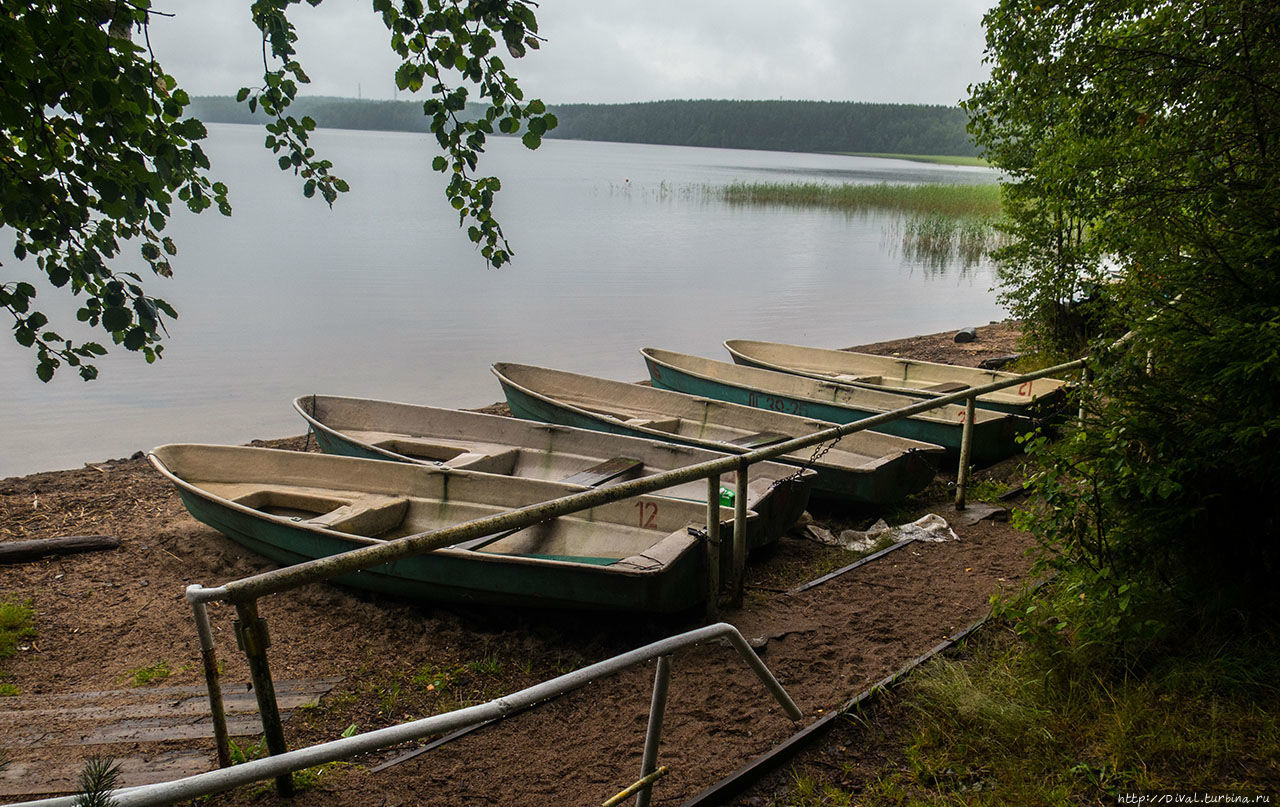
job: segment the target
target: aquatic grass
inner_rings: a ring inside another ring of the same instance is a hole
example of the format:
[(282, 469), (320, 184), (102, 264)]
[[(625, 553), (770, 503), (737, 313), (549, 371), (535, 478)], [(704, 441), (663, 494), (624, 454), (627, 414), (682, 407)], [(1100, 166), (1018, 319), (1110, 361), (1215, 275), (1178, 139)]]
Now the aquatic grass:
[(908, 184), (886, 183), (864, 184), (792, 183), (756, 183), (736, 182), (719, 188), (720, 198), (727, 203), (744, 205), (817, 206), (853, 212), (885, 211), (922, 215), (936, 214), (955, 217), (996, 217), (1001, 211), (1000, 187), (995, 184)]
[(989, 167), (991, 163), (978, 156), (928, 155), (893, 153), (847, 152), (834, 152), (841, 155), (903, 160), (926, 163), (964, 166)]

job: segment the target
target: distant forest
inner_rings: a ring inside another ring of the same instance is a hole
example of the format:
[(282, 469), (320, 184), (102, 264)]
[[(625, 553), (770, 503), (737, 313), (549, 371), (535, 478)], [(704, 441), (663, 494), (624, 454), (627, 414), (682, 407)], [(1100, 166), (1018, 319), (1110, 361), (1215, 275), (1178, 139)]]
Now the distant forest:
[[(879, 104), (847, 102), (686, 100), (620, 104), (574, 104), (549, 107), (560, 123), (547, 137), (569, 139), (808, 152), (860, 152), (968, 156), (978, 154), (965, 131), (966, 114), (958, 108), (935, 105)], [(293, 115), (311, 115), (320, 127), (330, 128), (428, 132), (428, 119), (422, 114), (420, 102), (318, 97), (305, 97), (295, 100)], [(261, 112), (252, 116), (245, 105), (229, 97), (195, 97), (190, 108), (192, 115), (207, 122), (252, 123), (266, 120)], [(467, 114), (478, 117), (480, 106), (469, 104)]]

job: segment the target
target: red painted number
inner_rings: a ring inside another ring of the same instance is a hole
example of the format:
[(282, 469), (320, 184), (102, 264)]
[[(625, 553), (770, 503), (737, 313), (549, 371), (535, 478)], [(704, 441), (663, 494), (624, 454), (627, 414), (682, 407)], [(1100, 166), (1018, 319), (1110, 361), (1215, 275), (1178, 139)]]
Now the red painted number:
[(1027, 396), (1031, 395), (1033, 381), (1026, 381), (1018, 387), (1017, 394), (1020, 396)]
[(656, 518), (658, 511), (658, 505), (652, 502), (638, 501), (634, 503), (638, 511), (638, 523), (641, 528), (656, 528)]

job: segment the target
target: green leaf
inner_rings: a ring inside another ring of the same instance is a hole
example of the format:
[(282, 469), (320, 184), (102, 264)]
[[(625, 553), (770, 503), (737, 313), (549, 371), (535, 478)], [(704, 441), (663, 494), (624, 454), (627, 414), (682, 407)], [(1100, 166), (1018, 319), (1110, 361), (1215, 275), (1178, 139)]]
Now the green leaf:
[(140, 349), (146, 343), (148, 336), (147, 331), (141, 327), (134, 327), (129, 330), (125, 336), (123, 344), (126, 349), (133, 351)]
[(110, 306), (103, 310), (102, 319), (103, 328), (114, 333), (122, 330), (129, 326), (133, 321), (133, 316), (129, 309), (122, 306)]

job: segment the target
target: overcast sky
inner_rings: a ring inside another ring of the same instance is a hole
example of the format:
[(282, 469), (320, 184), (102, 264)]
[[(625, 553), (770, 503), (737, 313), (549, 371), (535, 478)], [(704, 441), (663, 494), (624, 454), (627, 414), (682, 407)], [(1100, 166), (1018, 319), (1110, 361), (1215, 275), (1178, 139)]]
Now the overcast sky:
[[(553, 103), (587, 102), (602, 103), (684, 98), (845, 100), (850, 101), (954, 104), (966, 95), (966, 86), (984, 78), (982, 17), (991, 0), (582, 0), (545, 0), (537, 11), (543, 48), (518, 61), (509, 60), (527, 95)], [(262, 82), (261, 40), (249, 19), (249, 0), (156, 0), (152, 8), (177, 15), (171, 19), (156, 19), (150, 38), (158, 59), (192, 95), (225, 95)], [(387, 45), (388, 34), (367, 0), (327, 0), (317, 9), (301, 3), (290, 15), (299, 29), (299, 57), (313, 81), (304, 94), (394, 98), (393, 74), (398, 62)]]

